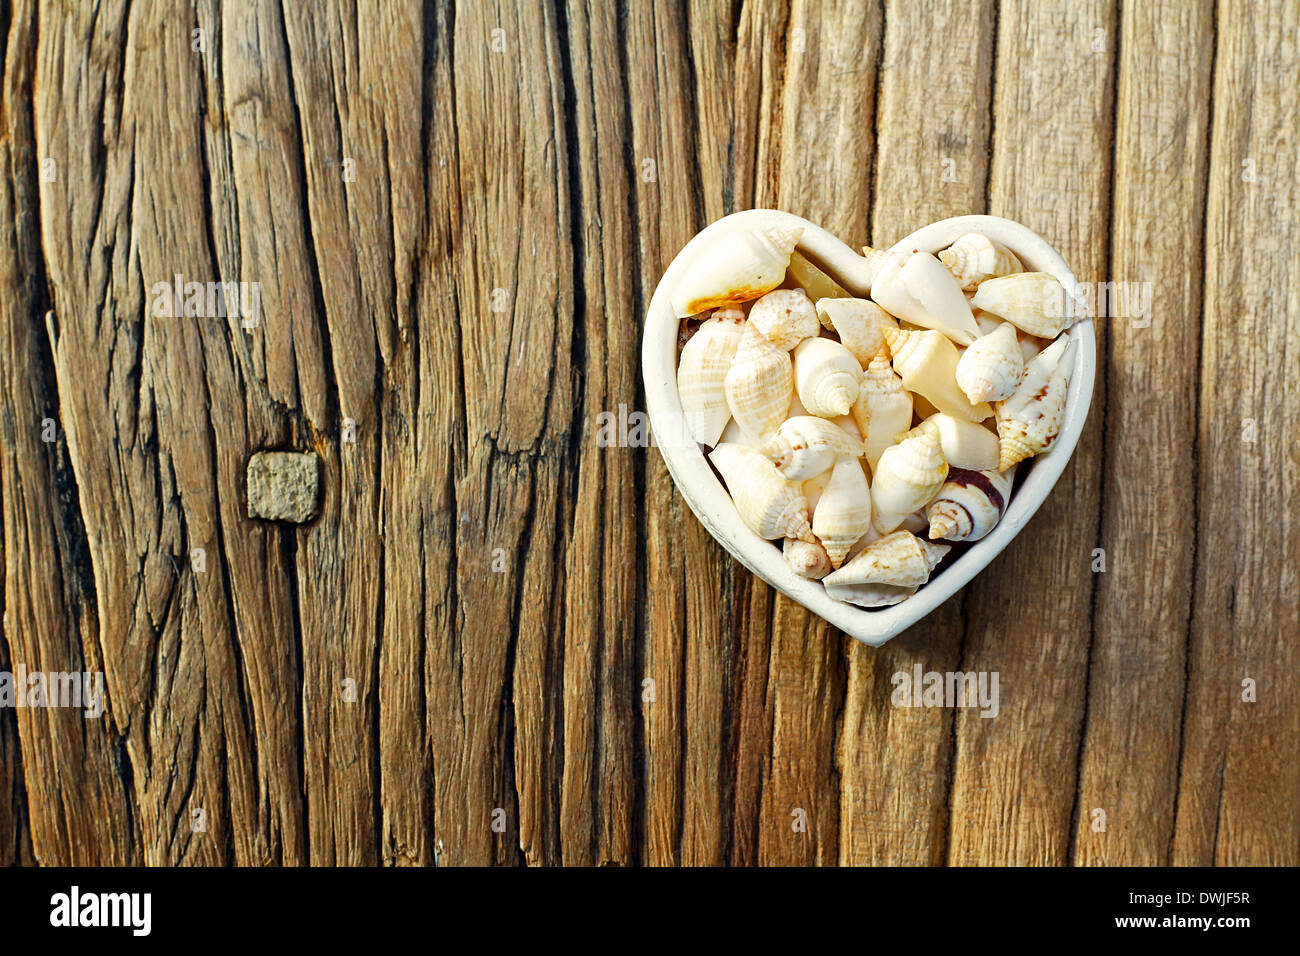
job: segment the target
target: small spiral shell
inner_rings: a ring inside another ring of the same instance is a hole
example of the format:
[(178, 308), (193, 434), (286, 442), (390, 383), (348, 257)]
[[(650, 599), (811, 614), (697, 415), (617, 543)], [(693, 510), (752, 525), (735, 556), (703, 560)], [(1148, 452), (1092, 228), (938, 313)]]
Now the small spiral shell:
[(794, 377), (790, 355), (773, 344), (752, 323), (747, 325), (724, 381), (724, 391), (732, 415), (743, 430), (757, 439), (766, 440), (779, 426), (785, 417), (793, 395)]
[(907, 531), (898, 531), (881, 538), (864, 549), (848, 563), (823, 580), (829, 586), (876, 584), (915, 588), (925, 584), (934, 568), (950, 550), (949, 546), (926, 541)]
[(811, 414), (827, 418), (836, 417), (848, 414), (857, 398), (862, 367), (845, 346), (828, 338), (810, 338), (799, 344), (793, 351), (795, 387), (801, 403)]
[(750, 308), (748, 319), (774, 344), (785, 351), (790, 351), (803, 340), (816, 336), (820, 330), (820, 323), (812, 301), (801, 289), (776, 289), (760, 297)]
[(967, 233), (954, 242), (949, 248), (938, 253), (938, 257), (955, 277), (963, 291), (972, 291), (986, 279), (1020, 272), (1024, 270), (1018, 258), (1004, 245), (982, 234), (976, 233)]
[(864, 446), (838, 425), (826, 419), (813, 416), (795, 416), (785, 421), (761, 450), (787, 479), (802, 481), (833, 467), (837, 455), (861, 457)]
[(768, 540), (790, 537), (810, 542), (816, 541), (812, 533), (806, 500), (799, 485), (786, 480), (766, 458), (752, 449), (722, 442), (710, 453), (709, 458), (721, 475), (744, 523), (759, 536)]

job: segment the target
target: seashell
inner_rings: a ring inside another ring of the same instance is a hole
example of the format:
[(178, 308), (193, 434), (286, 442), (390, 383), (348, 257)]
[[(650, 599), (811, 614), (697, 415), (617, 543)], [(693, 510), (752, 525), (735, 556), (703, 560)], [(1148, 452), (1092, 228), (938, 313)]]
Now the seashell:
[(814, 513), (821, 496), (829, 482), (832, 470), (828, 469), (819, 474), (807, 479), (802, 482), (802, 490), (808, 503), (809, 513)]
[(836, 459), (830, 479), (813, 513), (812, 524), (813, 533), (822, 543), (833, 567), (839, 567), (852, 546), (871, 528), (871, 497), (868, 483), (858, 458), (845, 455)]
[(822, 578), (833, 570), (829, 556), (821, 544), (787, 537), (783, 542), (783, 555), (788, 565), (794, 573), (802, 577), (815, 580)]
[(878, 584), (915, 588), (925, 584), (934, 568), (950, 550), (950, 546), (929, 542), (906, 531), (898, 531), (883, 537), (866, 548), (851, 561), (823, 580), (827, 586)]
[(911, 423), (913, 411), (913, 396), (904, 387), (902, 380), (894, 372), (890, 364), (888, 346), (883, 344), (862, 375), (858, 399), (853, 406), (852, 415), (864, 439), (865, 455), (874, 475), (880, 456)]
[(716, 445), (731, 417), (724, 386), (727, 374), (744, 331), (745, 315), (740, 309), (728, 308), (715, 311), (712, 317), (705, 321), (683, 347), (677, 372), (678, 392), (690, 432), (695, 441), (710, 446)]
[(942, 333), (931, 330), (917, 332), (901, 330), (887, 330), (885, 335), (893, 360), (893, 368), (901, 377), (906, 388), (923, 396), (941, 411), (976, 423), (992, 415), (992, 408), (986, 403), (971, 403), (957, 385), (955, 375), (960, 356), (952, 342)]
[(939, 410), (926, 398), (918, 393), (912, 394), (913, 399), (914, 417), (918, 423), (937, 414), (941, 414)]
[(926, 512), (929, 525), (928, 537), (933, 540), (972, 541), (980, 539), (991, 531), (1005, 511), (1016, 466), (1013, 465), (1005, 474), (993, 469), (975, 471), (953, 467), (935, 499), (928, 505)]
[(760, 450), (787, 479), (801, 481), (825, 471), (833, 466), (837, 457), (841, 455), (861, 457), (865, 450), (860, 440), (855, 440), (836, 423), (814, 416), (799, 416), (785, 420), (774, 435)]
[(749, 321), (756, 327), (774, 344), (788, 352), (805, 339), (818, 335), (820, 330), (818, 315), (812, 301), (802, 289), (776, 289), (760, 297), (750, 308)]
[(724, 430), (719, 441), (723, 443), (737, 444), (757, 450), (762, 447), (764, 441), (748, 433), (732, 418)]
[(811, 338), (800, 343), (793, 351), (795, 386), (800, 401), (810, 414), (829, 418), (848, 414), (857, 398), (862, 371), (861, 366), (845, 346), (828, 338)]
[(1036, 337), (1030, 335), (1026, 333), (1021, 332), (1018, 336), (1019, 343), (1023, 360), (1026, 365), (1042, 350), (1042, 341)]
[(836, 600), (866, 608), (882, 607), (897, 604), (914, 594), (917, 589), (913, 587), (909, 588), (879, 584), (861, 584), (859, 585), (825, 585), (825, 590), (828, 596)]
[(829, 298), (849, 297), (849, 293), (845, 290), (824, 272), (804, 257), (796, 250), (791, 253), (784, 286), (801, 288), (814, 301)]
[(1023, 272), (1023, 266), (1015, 255), (1004, 245), (980, 233), (967, 233), (959, 238), (948, 248), (938, 253), (938, 258), (957, 280), (963, 291), (971, 291), (988, 278)]
[(884, 341), (884, 329), (898, 327), (893, 318), (876, 304), (866, 299), (839, 298), (817, 300), (816, 309), (822, 324), (837, 333), (841, 342), (853, 355), (864, 368), (877, 353)]
[(693, 315), (715, 308), (752, 300), (777, 287), (784, 280), (791, 254), (803, 232), (802, 228), (772, 228), (754, 230), (732, 230), (718, 237), (715, 241), (696, 252), (673, 292), (672, 304), (677, 317)]
[(936, 429), (944, 457), (950, 468), (961, 468), (971, 470), (982, 470), (996, 468), (999, 455), (998, 437), (990, 428), (942, 413), (936, 413), (925, 418), (922, 423), (902, 437), (910, 437), (922, 429), (929, 428)]
[(884, 451), (873, 474), (871, 486), (874, 526), (882, 535), (894, 531), (908, 515), (924, 507), (939, 489), (947, 474), (948, 466), (941, 449), (937, 427), (921, 427)]
[(753, 324), (748, 324), (724, 381), (725, 396), (732, 415), (743, 430), (758, 439), (765, 440), (773, 434), (785, 417), (793, 396), (794, 377), (790, 355), (773, 344)]
[(1036, 356), (1028, 365), (1024, 379), (1015, 393), (997, 406), (997, 425), (1000, 442), (999, 470), (1004, 471), (1013, 464), (1048, 449), (1059, 433), (1074, 360), (1074, 344), (1063, 336)]
[(990, 334), (982, 336), (966, 349), (959, 359), (955, 373), (956, 382), (971, 403), (1001, 401), (1013, 394), (1024, 373), (1024, 360), (1015, 326), (1005, 322)]
[(814, 540), (811, 529), (807, 504), (799, 485), (784, 478), (768, 460), (755, 450), (741, 446), (722, 443), (710, 453), (709, 458), (721, 475), (742, 519), (748, 527), (761, 537), (767, 539), (791, 537), (810, 542)]
[(1025, 272), (988, 279), (980, 284), (971, 300), (972, 305), (1002, 318), (1029, 334), (1049, 339), (1054, 338), (1073, 322), (1075, 309), (1069, 301), (1064, 288), (1051, 274), (1040, 272)]
[[(946, 335), (959, 344), (968, 345), (978, 337), (979, 331), (971, 312), (971, 308), (953, 274), (933, 255), (917, 251), (908, 256), (897, 253), (887, 254), (871, 283), (871, 298), (893, 316), (924, 328), (936, 330)], [(867, 248), (863, 252), (880, 255), (879, 251)]]
[(986, 336), (997, 330), (1005, 321), (999, 317), (977, 308), (972, 310), (974, 318), (982, 336)]

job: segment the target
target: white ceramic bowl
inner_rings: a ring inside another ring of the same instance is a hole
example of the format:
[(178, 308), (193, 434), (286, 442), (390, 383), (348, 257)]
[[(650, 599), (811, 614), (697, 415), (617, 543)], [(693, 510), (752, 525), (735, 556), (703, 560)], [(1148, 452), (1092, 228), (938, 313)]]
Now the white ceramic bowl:
[[(1076, 341), (1076, 356), (1060, 436), (1051, 450), (1021, 467), (1007, 511), (991, 533), (975, 543), (904, 602), (886, 608), (864, 609), (829, 598), (819, 582), (801, 578), (788, 568), (778, 544), (760, 538), (744, 524), (734, 504), (687, 428), (676, 386), (679, 322), (671, 305), (671, 293), (683, 271), (690, 252), (726, 229), (771, 226), (804, 228), (797, 249), (854, 295), (865, 296), (862, 257), (834, 236), (804, 219), (777, 210), (748, 210), (718, 220), (693, 238), (668, 267), (652, 298), (646, 319), (642, 356), (648, 416), (656, 443), (680, 492), (703, 525), (737, 559), (766, 582), (858, 640), (877, 647), (911, 626), (966, 584), (1011, 542), (1041, 505), (1063, 471), (1079, 439), (1090, 407), (1096, 364), (1095, 337), (1091, 317), (1076, 322), (1067, 333)], [(1014, 251), (1028, 270), (1048, 272), (1060, 280), (1068, 292), (1084, 301), (1078, 282), (1060, 255), (1043, 239), (1024, 226), (1002, 218), (972, 215), (948, 219), (923, 227), (894, 245), (893, 249), (938, 252), (966, 232), (982, 232)]]

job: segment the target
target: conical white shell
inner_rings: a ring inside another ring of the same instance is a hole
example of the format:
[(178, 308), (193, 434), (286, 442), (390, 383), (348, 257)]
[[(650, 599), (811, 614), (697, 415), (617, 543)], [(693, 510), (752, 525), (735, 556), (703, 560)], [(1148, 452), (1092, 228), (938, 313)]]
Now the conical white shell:
[(841, 456), (835, 461), (830, 480), (813, 513), (812, 528), (815, 535), (820, 540), (834, 567), (840, 566), (851, 547), (871, 528), (871, 499), (869, 486), (861, 463), (857, 457)]
[(833, 599), (865, 608), (883, 607), (898, 604), (916, 592), (916, 587), (907, 588), (890, 585), (878, 584), (828, 585), (823, 582), (827, 595)]
[(811, 542), (813, 538), (806, 501), (799, 486), (785, 479), (767, 459), (752, 449), (724, 443), (718, 445), (708, 456), (721, 475), (742, 519), (748, 527), (761, 537), (767, 539), (790, 537)]
[(676, 315), (680, 317), (699, 314), (711, 309), (752, 300), (777, 287), (783, 281), (791, 254), (802, 232), (801, 228), (766, 228), (758, 230), (736, 229), (723, 234), (695, 253), (673, 292), (672, 303)]
[(703, 323), (682, 349), (677, 374), (678, 391), (688, 426), (695, 441), (711, 446), (715, 445), (731, 417), (724, 386), (725, 380), (743, 333), (745, 315), (740, 309), (719, 309)]
[(1014, 393), (1024, 373), (1024, 361), (1015, 326), (1003, 322), (994, 332), (980, 337), (961, 354), (955, 372), (956, 382), (971, 403), (1002, 401)]
[(773, 344), (754, 326), (748, 324), (724, 381), (725, 396), (732, 415), (743, 430), (758, 439), (765, 440), (773, 434), (784, 419), (793, 395), (794, 374), (789, 354)]
[(828, 338), (811, 338), (800, 343), (793, 351), (795, 387), (801, 402), (811, 414), (829, 418), (848, 414), (858, 396), (859, 382), (862, 372), (861, 365), (843, 345)]
[(1076, 316), (1064, 289), (1056, 278), (1045, 272), (1025, 272), (985, 280), (980, 284), (971, 300), (973, 306), (1001, 317), (1029, 334), (1050, 339), (1056, 336), (1071, 324)]
[(936, 428), (920, 428), (883, 452), (880, 458), (871, 483), (874, 526), (880, 533), (887, 534), (900, 526), (905, 517), (924, 507), (939, 489), (947, 473), (948, 467), (943, 455)]
[(788, 565), (794, 573), (802, 577), (815, 580), (822, 578), (833, 569), (829, 556), (820, 543), (804, 541), (786, 537), (783, 542), (783, 555)]
[(898, 531), (883, 537), (866, 548), (848, 563), (823, 580), (829, 586), (872, 584), (882, 584), (903, 587), (918, 587), (926, 583), (933, 569), (950, 549), (948, 545), (941, 545), (926, 541), (906, 531)]
[(1023, 267), (1019, 260), (1008, 248), (983, 234), (969, 233), (962, 236), (948, 248), (938, 253), (938, 257), (955, 277), (963, 291), (971, 291), (988, 278), (1022, 272)]
[(903, 381), (891, 369), (887, 344), (881, 347), (864, 372), (860, 384), (859, 396), (851, 412), (864, 439), (866, 458), (874, 473), (881, 455), (911, 423), (913, 412), (913, 396), (904, 388)]
[(901, 330), (887, 330), (885, 336), (892, 356), (893, 366), (908, 390), (922, 395), (940, 411), (977, 423), (992, 415), (992, 408), (987, 403), (971, 403), (958, 386), (955, 378), (959, 354), (952, 342), (942, 333), (930, 330), (913, 331)]
[(823, 325), (837, 333), (841, 342), (862, 366), (866, 366), (878, 352), (884, 341), (885, 329), (898, 329), (896, 321), (875, 303), (865, 299), (838, 298), (817, 300), (816, 309)]
[(828, 420), (813, 416), (798, 416), (786, 420), (761, 450), (787, 479), (799, 481), (812, 477), (832, 467), (838, 455), (861, 457), (864, 451), (862, 443), (854, 439), (838, 425)]
[(760, 297), (749, 310), (749, 321), (763, 333), (773, 344), (786, 351), (790, 351), (803, 340), (818, 335), (820, 331), (820, 323), (812, 300), (800, 289), (776, 289)]
[(997, 406), (997, 424), (1000, 441), (999, 470), (1005, 470), (1019, 461), (1047, 450), (1060, 432), (1069, 383), (1074, 361), (1074, 346), (1065, 335), (1036, 356), (1028, 365), (1024, 379), (1015, 394)]
[(960, 468), (972, 470), (996, 469), (999, 456), (998, 436), (989, 427), (938, 412), (929, 416), (914, 430), (933, 427), (937, 430), (943, 455), (950, 468)]
[(973, 471), (953, 467), (934, 500), (928, 506), (929, 538), (933, 540), (972, 541), (980, 539), (991, 531), (1005, 511), (1016, 466), (1012, 466), (1005, 474), (994, 470)]
[(924, 328), (940, 331), (959, 344), (968, 345), (978, 337), (979, 331), (972, 315), (970, 306), (953, 274), (934, 256), (928, 253), (916, 252), (909, 256), (895, 255), (884, 262), (871, 283), (871, 298), (893, 316)]

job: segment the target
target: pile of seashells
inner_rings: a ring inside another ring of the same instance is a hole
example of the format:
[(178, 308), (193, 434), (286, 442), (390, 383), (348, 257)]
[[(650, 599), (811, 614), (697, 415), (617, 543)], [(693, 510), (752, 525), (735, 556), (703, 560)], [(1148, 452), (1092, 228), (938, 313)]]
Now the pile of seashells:
[(864, 249), (870, 277), (870, 299), (854, 298), (795, 249), (803, 230), (771, 228), (728, 232), (694, 257), (672, 295), (681, 326), (677, 387), (691, 436), (705, 447), (746, 525), (762, 538), (782, 541), (785, 560), (798, 575), (821, 581), (829, 597), (868, 608), (902, 602), (924, 584), (955, 543), (974, 541), (989, 533), (1005, 511), (1018, 463), (1050, 448), (1060, 429), (1075, 350), (1063, 331), (1074, 317), (1062, 285), (1048, 273), (1027, 272), (1011, 250), (982, 234), (968, 233), (937, 254)]

